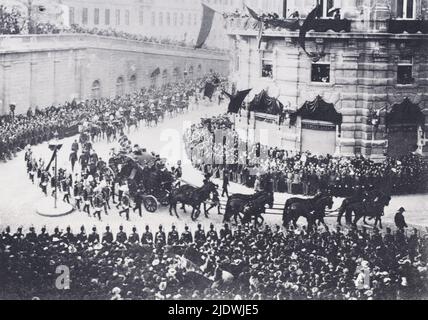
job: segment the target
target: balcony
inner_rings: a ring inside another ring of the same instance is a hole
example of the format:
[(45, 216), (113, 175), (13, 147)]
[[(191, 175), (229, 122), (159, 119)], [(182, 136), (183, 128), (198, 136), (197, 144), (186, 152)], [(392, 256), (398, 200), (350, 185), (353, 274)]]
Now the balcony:
[(420, 33), (424, 34), (428, 34), (428, 21), (424, 20), (394, 20), (390, 19), (392, 20), (388, 20), (388, 31), (389, 33), (398, 34), (406, 33), (413, 34)]
[(330, 30), (337, 32), (351, 32), (351, 21), (347, 19), (316, 19), (312, 24), (309, 29), (312, 30), (316, 32), (326, 32)]

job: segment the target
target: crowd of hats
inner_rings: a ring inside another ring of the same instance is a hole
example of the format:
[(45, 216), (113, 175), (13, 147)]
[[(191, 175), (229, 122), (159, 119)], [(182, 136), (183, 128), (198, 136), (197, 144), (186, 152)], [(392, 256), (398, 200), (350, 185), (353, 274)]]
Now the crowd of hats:
[[(367, 191), (376, 188), (382, 188), (388, 194), (412, 194), (425, 191), (427, 187), (428, 163), (419, 155), (410, 153), (399, 158), (388, 157), (383, 161), (377, 163), (360, 155), (349, 157), (318, 156), (307, 152), (292, 152), (254, 143), (249, 143), (246, 149), (246, 143), (239, 134), (214, 118), (211, 122), (207, 120), (199, 125), (194, 125), (185, 135), (186, 149), (194, 165), (202, 169), (207, 170), (206, 164), (212, 164), (214, 159), (216, 165), (209, 166), (210, 174), (217, 177), (222, 177), (221, 171), (225, 169), (233, 173), (231, 180), (252, 187), (256, 172), (260, 174), (264, 183), (273, 183), (273, 190), (278, 192), (299, 193), (314, 194), (320, 189), (329, 189), (337, 196), (351, 196), (357, 186)], [(222, 130), (222, 139), (217, 139), (213, 144), (213, 133), (215, 129)], [(222, 165), (224, 157), (227, 162), (226, 166)], [(224, 147), (224, 136), (226, 140), (226, 147)]]
[[(369, 299), (427, 299), (427, 271), (428, 239), (421, 236), (415, 230), (410, 236), (399, 230), (395, 235), (388, 229), (383, 236), (376, 229), (371, 233), (366, 230), (322, 230), (307, 232), (304, 228), (283, 230), (278, 227), (258, 229), (246, 225), (233, 228), (224, 225), (218, 234), (213, 225), (208, 234), (199, 226), (192, 241), (176, 234), (172, 243), (161, 228), (153, 238), (155, 243), (148, 241), (147, 232), (140, 238), (136, 227), (128, 237), (122, 227), (115, 238), (109, 227), (101, 237), (95, 229), (87, 236), (83, 228), (80, 234), (74, 234), (69, 227), (63, 234), (58, 228), (50, 236), (44, 228), (38, 235), (32, 227), (27, 234), (20, 228), (14, 235), (9, 229), (3, 230), (0, 242), (0, 298), (43, 299), (202, 299), (333, 299), (341, 300)], [(69, 291), (57, 287), (58, 267), (69, 272)], [(186, 227), (187, 234), (193, 231)]]
[[(55, 137), (62, 138), (67, 135), (77, 135), (79, 125), (93, 121), (94, 117), (106, 114), (115, 118), (118, 113), (130, 114), (131, 110), (141, 111), (140, 116), (144, 118), (149, 110), (152, 104), (167, 98), (194, 94), (202, 88), (206, 78), (211, 75), (200, 75), (201, 78), (194, 80), (187, 79), (176, 83), (167, 84), (159, 88), (142, 89), (131, 94), (116, 97), (111, 99), (105, 98), (89, 100), (78, 103), (74, 100), (63, 104), (59, 106), (53, 106), (42, 109), (36, 107), (34, 111), (30, 108), (26, 114), (11, 114), (0, 116), (0, 160), (5, 160), (12, 159), (16, 152), (23, 149), (28, 145), (35, 145), (49, 140)], [(165, 104), (165, 108), (170, 107)]]

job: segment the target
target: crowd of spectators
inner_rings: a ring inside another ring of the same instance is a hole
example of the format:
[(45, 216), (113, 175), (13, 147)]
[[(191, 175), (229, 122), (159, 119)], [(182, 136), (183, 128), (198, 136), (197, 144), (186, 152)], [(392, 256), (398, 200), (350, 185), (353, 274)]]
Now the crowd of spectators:
[[(5, 299), (86, 299), (137, 300), (236, 299), (264, 299), (287, 300), (293, 299), (330, 300), (368, 300), (427, 299), (427, 268), (428, 238), (422, 236), (415, 230), (410, 236), (401, 231), (394, 234), (389, 229), (382, 235), (376, 229), (371, 233), (364, 229), (336, 230), (319, 230), (308, 233), (305, 229), (257, 228), (246, 225), (234, 228), (224, 225), (219, 233), (212, 224), (208, 233), (199, 225), (193, 234), (188, 226), (180, 236), (174, 225), (168, 235), (161, 225), (154, 235), (148, 226), (140, 238), (136, 226), (128, 236), (121, 226), (116, 236), (108, 226), (103, 234), (99, 234), (95, 226), (89, 234), (83, 226), (80, 233), (75, 233), (68, 227), (64, 232), (57, 227), (52, 235), (43, 228), (39, 234), (31, 227), (26, 235), (21, 227), (13, 234), (9, 227), (2, 231), (0, 241), (0, 298)], [(69, 271), (69, 283), (56, 281), (63, 270)]]
[(117, 113), (123, 113), (129, 117), (132, 112), (140, 120), (150, 118), (153, 113), (164, 112), (170, 112), (177, 108), (177, 104), (190, 96), (195, 96), (199, 95), (208, 75), (196, 80), (189, 80), (165, 85), (160, 88), (143, 89), (134, 93), (116, 97), (111, 99), (103, 98), (83, 101), (78, 103), (74, 100), (59, 106), (52, 106), (45, 109), (29, 109), (27, 114), (16, 114), (12, 113), (0, 117), (0, 160), (6, 161), (13, 158), (17, 151), (22, 150), (28, 145), (35, 145), (49, 140), (55, 137), (61, 138), (78, 134), (80, 125), (92, 121), (95, 116), (106, 115), (116, 117)]
[(20, 12), (14, 9), (8, 10), (5, 6), (0, 4), (0, 35), (4, 34), (9, 35), (11, 35), (20, 34), (22, 29), (23, 21), (22, 14), (21, 16)]
[(330, 189), (337, 196), (351, 196), (357, 186), (367, 191), (376, 188), (383, 188), (387, 193), (396, 194), (413, 194), (426, 190), (428, 165), (421, 156), (414, 154), (409, 154), (398, 159), (387, 157), (383, 162), (377, 163), (360, 155), (353, 157), (334, 157), (330, 155), (322, 156), (313, 155), (308, 152), (291, 152), (254, 143), (247, 143), (228, 124), (227, 115), (209, 122), (205, 121), (189, 129), (185, 135), (186, 149), (194, 166), (217, 178), (223, 177), (226, 171), (231, 181), (243, 184), (252, 188), (258, 176), (263, 186), (272, 182), (274, 191), (295, 194), (313, 195), (322, 190)]

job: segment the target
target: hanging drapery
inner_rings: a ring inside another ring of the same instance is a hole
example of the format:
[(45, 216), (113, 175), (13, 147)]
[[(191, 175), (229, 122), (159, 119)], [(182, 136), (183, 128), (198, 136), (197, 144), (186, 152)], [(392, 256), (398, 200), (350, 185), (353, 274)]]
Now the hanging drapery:
[(274, 115), (281, 115), (284, 109), (283, 105), (278, 99), (270, 97), (264, 89), (260, 94), (256, 95), (252, 101), (250, 102), (249, 111)]
[(391, 112), (387, 114), (386, 118), (386, 122), (387, 126), (397, 125), (404, 124), (411, 124), (425, 126), (425, 116), (417, 104), (412, 103), (408, 98), (405, 98), (403, 102), (399, 104), (395, 104), (392, 108)]
[(291, 121), (294, 126), (298, 116), (303, 119), (330, 122), (340, 126), (342, 124), (343, 118), (342, 114), (338, 113), (335, 108), (334, 104), (325, 102), (321, 96), (317, 96), (314, 101), (308, 101), (296, 112), (291, 116)]

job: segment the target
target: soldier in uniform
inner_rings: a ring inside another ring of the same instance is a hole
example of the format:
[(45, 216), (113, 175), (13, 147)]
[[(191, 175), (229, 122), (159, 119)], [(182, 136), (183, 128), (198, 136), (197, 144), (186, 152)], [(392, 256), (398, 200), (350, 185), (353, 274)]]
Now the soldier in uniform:
[(122, 243), (122, 244), (126, 242), (128, 238), (127, 237), (126, 233), (123, 231), (123, 227), (122, 224), (119, 228), (119, 232), (116, 236), (116, 242), (121, 243)]
[(49, 235), (46, 231), (46, 226), (43, 226), (41, 230), (41, 232), (38, 236), (38, 239), (39, 243), (44, 243), (48, 241), (49, 241)]
[(179, 235), (176, 229), (175, 225), (172, 225), (172, 232), (171, 230), (168, 234), (168, 244), (169, 246), (178, 245), (179, 243)]
[(218, 240), (218, 234), (216, 230), (215, 231), (214, 226), (212, 223), (210, 226), (210, 231), (208, 231), (207, 236), (207, 240), (212, 241), (213, 241), (217, 242)]
[(395, 218), (395, 222), (397, 229), (402, 230), (403, 230), (408, 227), (407, 223), (406, 222), (403, 214), (405, 211), (404, 207), (400, 208), (398, 212), (396, 213)]
[(108, 225), (106, 228), (106, 232), (103, 234), (102, 241), (104, 243), (110, 244), (113, 243), (113, 235), (111, 231), (110, 232), (110, 228)]
[(92, 228), (92, 232), (88, 237), (88, 241), (90, 244), (99, 243), (100, 241), (100, 237), (95, 226)]
[(70, 244), (73, 244), (75, 242), (75, 238), (74, 234), (73, 234), (70, 226), (68, 226), (66, 230), (66, 233), (62, 236), (63, 240), (66, 240), (64, 241)]
[(80, 232), (77, 236), (77, 241), (82, 243), (88, 240), (88, 237), (86, 233), (85, 228), (86, 227), (82, 226), (81, 225)]
[(140, 237), (138, 233), (137, 232), (137, 228), (134, 226), (132, 230), (132, 232), (129, 237), (128, 240), (129, 243), (135, 244), (139, 244), (140, 240)]
[(230, 229), (228, 224), (225, 224), (223, 229), (221, 229), (220, 234), (220, 238), (222, 239), (226, 239), (227, 237), (231, 237), (232, 235), (232, 231)]
[(25, 239), (30, 243), (36, 244), (37, 242), (37, 234), (35, 233), (35, 229), (32, 225), (29, 229), (30, 232), (26, 234), (26, 235)]
[(181, 243), (184, 244), (189, 244), (193, 243), (193, 238), (192, 234), (189, 230), (189, 228), (186, 224), (185, 229), (185, 230), (182, 234), (181, 239)]
[(58, 240), (62, 238), (62, 232), (60, 232), (59, 227), (57, 227), (54, 230), (54, 232), (51, 236), (51, 241)]
[(145, 229), (146, 231), (142, 236), (142, 244), (145, 245), (153, 245), (153, 235), (150, 231), (149, 225), (148, 227), (147, 225)]
[(202, 225), (200, 224), (198, 224), (198, 229), (195, 233), (194, 240), (195, 238), (195, 242), (198, 246), (202, 246), (206, 241), (206, 237), (205, 232), (202, 228)]
[(156, 233), (155, 242), (156, 245), (162, 247), (166, 245), (166, 236), (164, 231), (162, 225), (159, 226), (159, 231)]

